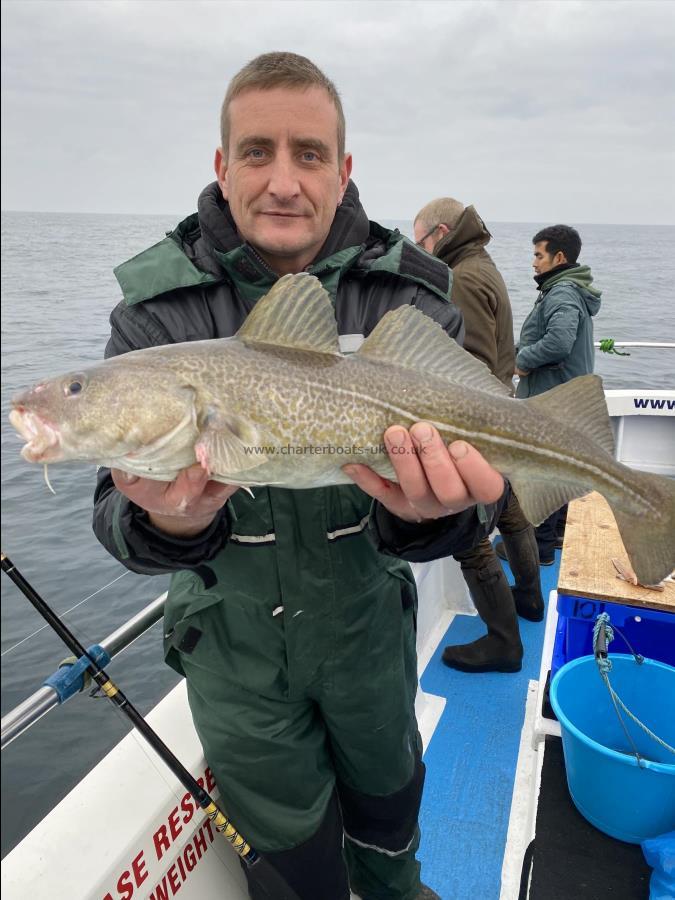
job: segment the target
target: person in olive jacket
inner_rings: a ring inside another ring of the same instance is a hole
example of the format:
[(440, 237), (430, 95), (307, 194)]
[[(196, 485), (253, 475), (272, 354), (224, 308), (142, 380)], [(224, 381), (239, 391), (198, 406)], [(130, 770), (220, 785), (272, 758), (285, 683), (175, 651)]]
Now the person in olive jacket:
[[(517, 349), (515, 373), (520, 378), (515, 395), (520, 398), (535, 396), (579, 376), (592, 373), (594, 369), (593, 317), (597, 315), (601, 304), (601, 292), (594, 287), (590, 268), (577, 262), (582, 245), (579, 233), (569, 225), (553, 225), (541, 230), (532, 238), (534, 279), (540, 291), (534, 305), (523, 324)], [(564, 506), (538, 526), (536, 532), (540, 558), (543, 564), (553, 563), (556, 546), (560, 546), (566, 511)]]
[(513, 391), (514, 346), (512, 310), (506, 286), (500, 273), (486, 249), (492, 235), (473, 206), (464, 207), (462, 203), (454, 198), (441, 197), (425, 205), (414, 219), (414, 233), (417, 244), (451, 267), (453, 280), (451, 299), (462, 311), (465, 327), (464, 348), (486, 364), (496, 377)]
[[(465, 326), (464, 347), (484, 363), (513, 392), (514, 349), (512, 311), (507, 289), (502, 277), (485, 247), (491, 239), (489, 231), (473, 206), (466, 207), (455, 198), (443, 197), (429, 202), (414, 219), (414, 235), (418, 244), (448, 265), (452, 271), (452, 300), (462, 310)], [(543, 619), (544, 604), (540, 583), (538, 555), (534, 529), (522, 512), (515, 496), (511, 494), (498, 522), (515, 580), (511, 588), (490, 540), (486, 537), (474, 547), (454, 554), (460, 565), (476, 609), (488, 630), (486, 635), (468, 644), (447, 646), (442, 657), (446, 665), (468, 672), (520, 671), (523, 652), (516, 613), (532, 621)]]
[[(349, 900), (350, 888), (365, 900), (433, 900), (438, 895), (420, 882), (418, 815), (424, 778), (421, 743), (414, 712), (417, 677), (415, 645), (416, 591), (408, 561), (430, 560), (471, 546), (488, 532), (509, 487), (472, 446), (460, 441), (446, 447), (437, 431), (424, 421), (408, 429), (393, 425), (384, 435), (398, 482), (385, 480), (364, 465), (345, 466), (355, 484), (307, 490), (257, 488), (252, 494), (214, 481), (196, 464), (168, 484), (101, 469), (95, 499), (94, 530), (105, 547), (134, 572), (172, 574), (164, 621), (166, 660), (185, 676), (192, 716), (225, 808), (235, 826), (285, 878), (299, 900)], [(107, 356), (165, 343), (233, 336), (257, 301), (286, 273), (312, 272), (334, 301), (338, 333), (353, 341), (369, 334), (387, 310), (414, 304), (460, 342), (464, 331), (460, 311), (451, 303), (449, 270), (396, 233), (369, 222), (352, 180), (341, 102), (332, 82), (306, 58), (289, 53), (268, 53), (250, 62), (232, 79), (222, 108), (221, 145), (215, 156), (216, 181), (202, 191), (196, 212), (162, 240), (115, 270), (124, 296), (112, 314)], [(246, 870), (251, 898), (269, 897), (253, 868)]]

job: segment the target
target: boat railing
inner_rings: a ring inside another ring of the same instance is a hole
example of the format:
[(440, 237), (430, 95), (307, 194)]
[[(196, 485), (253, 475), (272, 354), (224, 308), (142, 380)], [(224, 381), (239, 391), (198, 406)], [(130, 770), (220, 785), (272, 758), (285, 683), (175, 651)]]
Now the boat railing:
[[(1, 748), (3, 749), (52, 709), (60, 704), (55, 688), (45, 685), (23, 701), (3, 717), (1, 723)], [(167, 596), (165, 592), (102, 640), (100, 644), (112, 659), (128, 647), (158, 621), (163, 618), (165, 604)]]
[[(675, 342), (665, 342), (623, 341), (612, 341), (613, 347), (642, 348), (669, 349), (675, 349)], [(604, 341), (595, 341), (593, 346), (597, 349), (601, 349), (605, 343)]]

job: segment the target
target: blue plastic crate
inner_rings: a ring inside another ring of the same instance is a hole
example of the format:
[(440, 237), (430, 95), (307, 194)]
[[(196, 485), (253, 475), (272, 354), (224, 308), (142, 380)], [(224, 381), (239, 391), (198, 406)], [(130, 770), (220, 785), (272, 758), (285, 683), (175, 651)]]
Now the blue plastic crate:
[[(559, 594), (557, 606), (559, 616), (552, 657), (551, 678), (566, 662), (593, 653), (592, 642), (593, 628), (598, 615), (604, 611), (608, 614), (611, 622), (623, 633), (634, 649), (645, 657), (675, 666), (675, 613), (625, 605), (608, 603), (593, 599)], [(620, 634), (616, 633), (610, 648), (611, 653), (630, 653)]]

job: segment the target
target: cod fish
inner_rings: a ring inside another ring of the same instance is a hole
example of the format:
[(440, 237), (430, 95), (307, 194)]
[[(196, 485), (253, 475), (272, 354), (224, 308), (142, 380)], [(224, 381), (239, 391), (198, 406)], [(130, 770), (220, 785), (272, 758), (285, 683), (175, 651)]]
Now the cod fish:
[(568, 501), (594, 490), (604, 495), (612, 509), (635, 572), (642, 583), (653, 584), (668, 576), (675, 562), (675, 481), (632, 470), (613, 459), (614, 442), (600, 377), (583, 376), (528, 400), (515, 400), (486, 366), (458, 346), (437, 323), (411, 305), (387, 313), (353, 356), (340, 354), (335, 317), (329, 295), (313, 275), (284, 275), (256, 305), (235, 337), (160, 346), (129, 352), (86, 369), (44, 381), (14, 398), (10, 421), (27, 442), (21, 453), (26, 460), (43, 464), (77, 460), (117, 468), (149, 479), (172, 480), (181, 469), (198, 461), (215, 480), (245, 486), (270, 485), (298, 489), (352, 482), (340, 468), (348, 462), (365, 463), (387, 479), (395, 477), (383, 444), (383, 432), (394, 423), (407, 428), (420, 419), (433, 423), (447, 443), (460, 438), (474, 445), (511, 483), (527, 518), (536, 525)]

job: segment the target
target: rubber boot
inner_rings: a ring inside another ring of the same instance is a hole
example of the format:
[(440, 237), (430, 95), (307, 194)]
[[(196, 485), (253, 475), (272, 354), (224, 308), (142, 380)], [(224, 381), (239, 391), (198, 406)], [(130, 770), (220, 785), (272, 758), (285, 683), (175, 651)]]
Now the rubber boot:
[(441, 900), (440, 895), (439, 895), (429, 887), (423, 884), (422, 883), (420, 892), (416, 896), (415, 900)]
[(479, 568), (463, 569), (462, 571), (478, 613), (488, 630), (487, 635), (469, 644), (449, 646), (444, 649), (442, 657), (444, 663), (450, 667), (466, 672), (516, 672), (521, 670), (523, 651), (514, 602), (510, 587), (500, 563), (496, 559)]
[(544, 601), (542, 596), (539, 569), (539, 555), (534, 528), (530, 526), (523, 531), (509, 534), (502, 532), (502, 540), (510, 566), (514, 576), (515, 583), (512, 589), (516, 610), (519, 616), (531, 621), (542, 621), (544, 614)]

